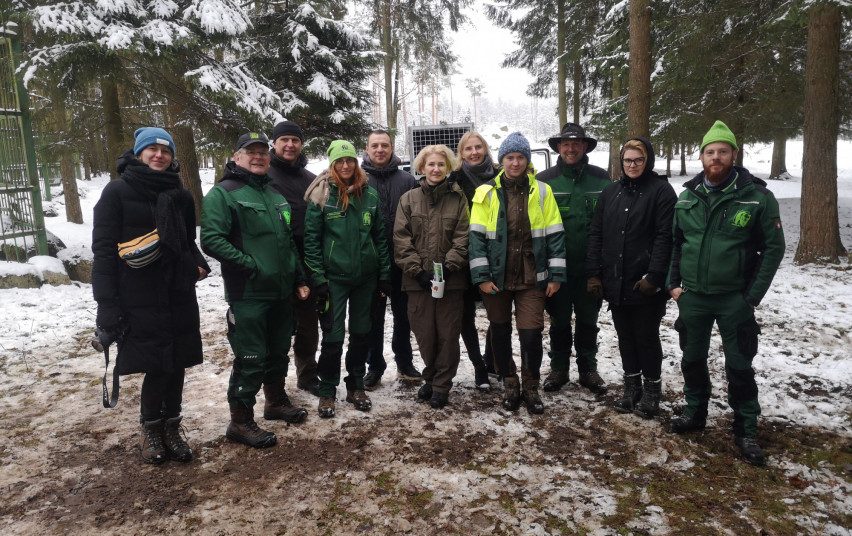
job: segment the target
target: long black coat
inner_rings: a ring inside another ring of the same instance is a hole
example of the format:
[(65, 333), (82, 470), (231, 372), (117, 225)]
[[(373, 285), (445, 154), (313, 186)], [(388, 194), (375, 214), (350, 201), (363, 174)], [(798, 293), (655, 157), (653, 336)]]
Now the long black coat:
[[(124, 175), (105, 187), (94, 209), (92, 250), (94, 255), (92, 281), (94, 297), (98, 304), (98, 326), (110, 328), (120, 323), (127, 329), (118, 346), (116, 368), (120, 374), (148, 372), (168, 372), (202, 363), (199, 312), (194, 285), (198, 265), (209, 272), (209, 267), (195, 244), (196, 223), (193, 199), (188, 191), (181, 189), (175, 197), (175, 204), (186, 227), (187, 248), (177, 260), (169, 261), (162, 257), (144, 268), (132, 268), (118, 257), (117, 244), (151, 232), (155, 226), (155, 202), (135, 183), (127, 181)], [(119, 171), (123, 171), (126, 165), (143, 165), (129, 152), (120, 160)]]
[(631, 180), (622, 173), (622, 178), (606, 187), (600, 195), (590, 227), (586, 264), (586, 277), (599, 276), (603, 284), (604, 298), (612, 305), (641, 304), (664, 298), (668, 295), (662, 289), (657, 295), (648, 297), (633, 288), (637, 281), (647, 274), (650, 281), (659, 287), (664, 288), (672, 250), (672, 224), (677, 197), (667, 179), (653, 172), (654, 160), (653, 148), (648, 140), (637, 138), (645, 144), (649, 155), (645, 173), (636, 180)]

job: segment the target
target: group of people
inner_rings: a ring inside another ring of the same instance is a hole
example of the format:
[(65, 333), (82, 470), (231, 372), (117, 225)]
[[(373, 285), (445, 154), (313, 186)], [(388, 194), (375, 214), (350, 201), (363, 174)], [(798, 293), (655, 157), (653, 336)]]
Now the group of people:
[[(301, 423), (309, 411), (292, 403), (285, 389), (291, 340), (299, 388), (317, 395), (319, 417), (334, 418), (343, 359), (347, 402), (362, 412), (373, 407), (367, 392), (379, 387), (386, 365), (383, 353), (385, 310), (390, 299), (393, 324), (392, 349), (400, 378), (422, 382), (415, 396), (437, 410), (447, 405), (460, 360), (460, 337), (473, 366), (476, 387), (487, 390), (495, 377), (503, 381), (502, 407), (541, 415), (546, 410), (539, 391), (557, 391), (568, 382), (572, 347), (580, 384), (598, 395), (608, 390), (597, 369), (598, 319), (603, 300), (609, 302), (625, 375), (616, 410), (652, 419), (660, 410), (662, 352), (659, 330), (669, 296), (677, 302), (686, 406), (670, 425), (675, 433), (704, 429), (711, 390), (707, 364), (712, 326), (717, 322), (723, 342), (735, 441), (746, 461), (759, 466), (766, 461), (756, 439), (760, 409), (752, 365), (760, 329), (752, 312), (767, 291), (785, 249), (778, 204), (764, 182), (735, 164), (738, 147), (733, 133), (718, 120), (702, 139), (700, 157), (703, 168), (678, 198), (666, 178), (654, 173), (654, 148), (647, 138), (629, 139), (621, 149), (621, 178), (612, 182), (606, 171), (588, 162), (597, 141), (572, 122), (547, 141), (559, 157), (557, 165), (538, 174), (532, 165), (530, 144), (519, 131), (504, 138), (494, 163), (486, 139), (476, 131), (464, 134), (455, 152), (442, 144), (424, 147), (412, 162), (419, 179), (401, 169), (388, 131), (370, 131), (361, 165), (354, 144), (338, 139), (327, 148), (328, 167), (316, 177), (306, 169), (303, 130), (290, 120), (274, 125), (272, 140), (257, 132), (240, 135), (221, 178), (203, 199), (200, 248), (220, 263), (227, 303), (227, 336), (235, 356), (227, 393), (231, 417), (225, 436), (258, 449), (276, 444), (274, 432), (260, 428), (253, 415), (257, 394), (264, 390), (264, 419)], [(184, 369), (201, 362), (202, 352), (195, 283), (211, 271), (195, 242), (195, 212), (191, 196), (180, 186), (174, 140), (164, 129), (148, 127), (136, 130), (134, 147), (119, 160), (120, 178), (107, 186), (95, 208), (93, 288), (98, 307), (97, 325), (118, 339), (118, 373), (145, 373), (141, 395), (141, 456), (148, 463), (192, 460), (192, 452), (180, 432)], [(550, 372), (541, 382), (545, 310), (550, 318)], [(483, 349), (475, 321), (477, 302), (483, 302), (489, 324)], [(424, 364), (422, 374), (412, 364), (412, 331)], [(512, 313), (520, 349), (520, 373), (513, 354)]]

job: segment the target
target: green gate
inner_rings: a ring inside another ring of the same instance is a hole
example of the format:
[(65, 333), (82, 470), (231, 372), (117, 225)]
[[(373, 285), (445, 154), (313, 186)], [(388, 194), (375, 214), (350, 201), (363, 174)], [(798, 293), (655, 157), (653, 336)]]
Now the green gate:
[(14, 22), (0, 27), (0, 248), (0, 256), (6, 260), (24, 262), (32, 254), (47, 255), (47, 243), (33, 141), (33, 136), (28, 106), (28, 97), (22, 83), (15, 73), (20, 53), (20, 42), (16, 34), (17, 26)]

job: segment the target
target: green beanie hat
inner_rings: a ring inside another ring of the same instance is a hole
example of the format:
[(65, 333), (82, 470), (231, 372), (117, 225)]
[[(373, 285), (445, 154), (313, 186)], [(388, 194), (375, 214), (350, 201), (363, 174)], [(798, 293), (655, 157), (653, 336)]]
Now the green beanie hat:
[(345, 140), (334, 140), (329, 146), (327, 150), (330, 166), (337, 160), (346, 157), (357, 158), (357, 154), (353, 145), (349, 142)]
[(717, 120), (703, 138), (700, 151), (703, 151), (704, 147), (711, 143), (718, 142), (724, 142), (729, 144), (736, 150), (738, 150), (736, 139), (733, 133), (724, 122)]

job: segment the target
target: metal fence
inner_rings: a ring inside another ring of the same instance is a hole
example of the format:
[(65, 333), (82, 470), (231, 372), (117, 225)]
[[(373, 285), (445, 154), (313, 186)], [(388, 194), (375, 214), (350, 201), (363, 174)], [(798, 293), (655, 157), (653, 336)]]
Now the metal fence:
[(15, 73), (20, 52), (20, 45), (16, 34), (17, 26), (13, 22), (0, 27), (0, 257), (6, 260), (25, 261), (33, 254), (47, 255), (47, 244), (30, 117), (28, 109), (28, 98), (22, 83)]

